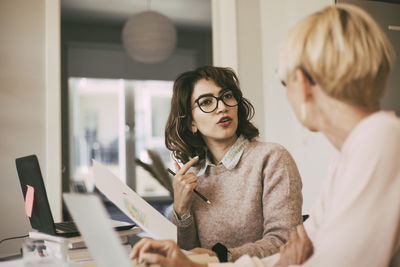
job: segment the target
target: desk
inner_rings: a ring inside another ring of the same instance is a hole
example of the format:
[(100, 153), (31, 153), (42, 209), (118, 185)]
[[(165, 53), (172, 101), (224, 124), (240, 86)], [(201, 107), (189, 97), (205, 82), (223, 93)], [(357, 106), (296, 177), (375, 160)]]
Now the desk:
[[(58, 266), (81, 267), (85, 267), (96, 266), (89, 252), (86, 248), (75, 248), (68, 250), (68, 254), (69, 260), (68, 265), (58, 265), (52, 264), (47, 266)], [(134, 245), (135, 241), (141, 239), (135, 236), (143, 231), (138, 227), (134, 227), (130, 229), (117, 232), (120, 237), (125, 237), (125, 239), (122, 239), (124, 243), (127, 242), (124, 246), (127, 251), (127, 256), (131, 251), (131, 247)], [(23, 267), (24, 263), (22, 258), (19, 258), (7, 261), (0, 262), (0, 267)], [(68, 238), (69, 244), (80, 247), (84, 246), (84, 242), (81, 236)], [(43, 234), (44, 238), (47, 234)]]
[[(89, 251), (85, 248), (81, 248), (83, 249), (71, 249), (68, 251), (69, 259), (68, 265), (64, 264), (60, 264), (58, 265), (53, 263), (48, 265), (50, 267), (59, 267), (57, 266), (64, 267), (95, 267), (97, 264), (93, 261)], [(0, 267), (24, 267), (24, 263), (22, 258), (19, 259), (2, 262), (0, 262)], [(128, 256), (131, 251), (131, 246), (129, 245), (125, 245), (126, 250)], [(42, 266), (48, 266), (46, 265), (39, 265)]]
[[(189, 254), (191, 255), (187, 255), (190, 259), (196, 262), (201, 263), (215, 263), (219, 262), (217, 257), (211, 257), (206, 254)], [(76, 262), (72, 261), (68, 263), (68, 267), (95, 267), (97, 266), (95, 262), (91, 260), (88, 260), (84, 261), (80, 261)], [(9, 261), (5, 262), (0, 262), (0, 267), (24, 267), (24, 264), (22, 259), (18, 259), (18, 260)], [(86, 257), (90, 257), (90, 255), (87, 249), (80, 249), (82, 255), (86, 255)], [(137, 264), (135, 265), (132, 261), (132, 266), (139, 267), (145, 267), (145, 265), (143, 264)], [(51, 267), (66, 267), (66, 265), (56, 265), (52, 264)], [(131, 246), (127, 247), (127, 252), (130, 253), (130, 247)], [(156, 267), (160, 265), (152, 265), (152, 267)]]
[[(57, 264), (52, 263), (47, 266), (56, 267), (60, 266), (65, 267), (97, 267), (96, 263), (92, 259), (90, 253), (87, 248), (79, 248), (75, 249), (68, 249), (68, 256), (69, 260), (68, 264)], [(211, 257), (207, 254), (186, 254), (192, 260), (199, 263), (205, 263), (218, 262), (218, 257)], [(24, 267), (24, 263), (22, 258), (18, 259), (4, 262), (0, 262), (0, 267)], [(138, 226), (128, 230), (118, 232), (120, 236), (127, 235), (134, 236), (141, 232), (141, 230)], [(126, 250), (127, 257), (131, 251), (133, 243), (130, 243), (123, 246)], [(69, 239), (74, 242), (82, 242), (82, 237), (74, 237)], [(146, 267), (142, 264), (135, 265), (132, 261), (132, 266), (141, 267)], [(159, 265), (157, 265), (151, 265), (155, 267)]]

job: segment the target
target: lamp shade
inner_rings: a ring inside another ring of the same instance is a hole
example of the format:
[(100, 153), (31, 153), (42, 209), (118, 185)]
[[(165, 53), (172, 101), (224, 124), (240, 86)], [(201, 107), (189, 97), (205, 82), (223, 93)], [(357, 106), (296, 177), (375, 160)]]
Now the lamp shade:
[(128, 20), (125, 25), (122, 32), (122, 39), (124, 47), (130, 57), (137, 61), (144, 63), (154, 63), (162, 61), (169, 57), (174, 50), (176, 45), (177, 35), (176, 28), (170, 19), (160, 13), (152, 11), (147, 11), (138, 14)]

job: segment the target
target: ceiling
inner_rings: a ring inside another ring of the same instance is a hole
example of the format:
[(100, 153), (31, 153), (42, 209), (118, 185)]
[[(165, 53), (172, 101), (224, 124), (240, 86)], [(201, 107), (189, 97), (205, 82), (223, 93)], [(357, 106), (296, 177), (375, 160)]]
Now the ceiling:
[(122, 25), (128, 18), (133, 16), (138, 13), (149, 10), (160, 12), (170, 18), (178, 27), (193, 28), (211, 28), (211, 0), (61, 0), (61, 15), (63, 21), (83, 23), (104, 24)]

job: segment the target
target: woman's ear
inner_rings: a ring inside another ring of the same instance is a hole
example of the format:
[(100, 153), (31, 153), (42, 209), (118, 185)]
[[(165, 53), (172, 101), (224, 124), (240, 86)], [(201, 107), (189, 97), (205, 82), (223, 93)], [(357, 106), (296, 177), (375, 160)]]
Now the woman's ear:
[(294, 73), (294, 81), (299, 90), (301, 90), (301, 93), (303, 101), (306, 102), (310, 100), (313, 96), (314, 83), (310, 81), (310, 80), (302, 69), (298, 68), (297, 68)]
[(192, 123), (191, 130), (193, 134), (196, 134), (198, 130), (196, 125), (195, 121), (192, 121)]

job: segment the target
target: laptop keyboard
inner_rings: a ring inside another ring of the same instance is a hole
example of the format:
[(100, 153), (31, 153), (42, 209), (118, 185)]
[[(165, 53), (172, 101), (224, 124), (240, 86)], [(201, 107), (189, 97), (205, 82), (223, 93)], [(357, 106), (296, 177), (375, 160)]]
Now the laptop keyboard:
[(64, 232), (76, 232), (78, 231), (76, 226), (74, 222), (70, 221), (66, 221), (68, 222), (62, 222), (56, 223), (56, 228)]

